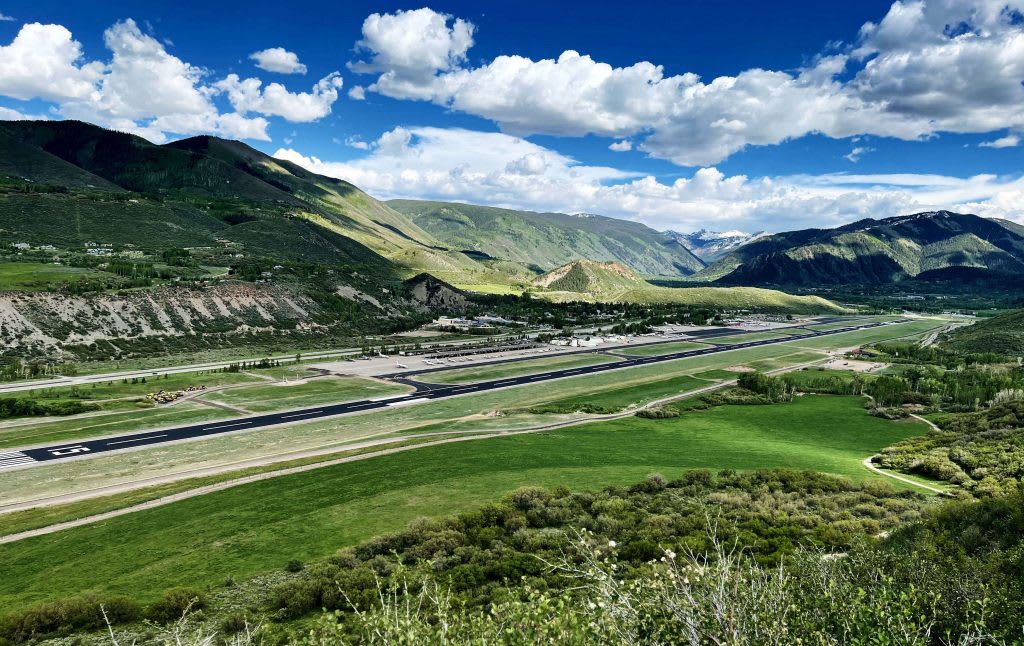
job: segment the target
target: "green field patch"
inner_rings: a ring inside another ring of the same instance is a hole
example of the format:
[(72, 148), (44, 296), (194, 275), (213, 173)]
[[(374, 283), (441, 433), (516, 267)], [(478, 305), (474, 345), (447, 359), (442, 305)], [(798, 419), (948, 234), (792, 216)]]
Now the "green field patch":
[(945, 325), (947, 321), (934, 319), (922, 319), (909, 322), (829, 335), (820, 337), (800, 339), (794, 339), (792, 343), (808, 348), (833, 349), (843, 348), (899, 338), (924, 336), (928, 332)]
[(201, 399), (237, 407), (253, 412), (263, 412), (318, 405), (328, 403), (339, 403), (373, 397), (410, 392), (411, 388), (375, 380), (355, 377), (339, 377), (331, 376), (306, 380), (240, 387), (209, 393), (201, 396)]
[(576, 353), (535, 359), (447, 370), (426, 374), (416, 378), (426, 383), (445, 384), (460, 384), (494, 380), (543, 372), (616, 362), (620, 360), (610, 356), (591, 353)]
[(679, 342), (677, 343), (667, 343), (643, 346), (618, 348), (612, 348), (611, 351), (621, 354), (632, 356), (652, 356), (708, 347), (704, 344), (691, 342)]
[(864, 322), (856, 321), (857, 322), (852, 321), (850, 322), (844, 322), (816, 325), (810, 325), (806, 326), (806, 329), (814, 331), (828, 331), (861, 324)]
[(735, 371), (723, 370), (710, 370), (696, 373), (693, 376), (700, 379), (715, 381), (725, 381), (738, 378), (740, 373)]
[(143, 398), (148, 394), (162, 390), (168, 392), (185, 390), (190, 387), (215, 387), (260, 382), (259, 378), (244, 373), (224, 372), (193, 372), (133, 378), (119, 379), (75, 386), (43, 387), (31, 390), (6, 393), (0, 396), (6, 398), (27, 398), (45, 401), (64, 400), (71, 398), (87, 402), (102, 402), (106, 400), (125, 398)]
[(825, 358), (821, 353), (813, 352), (795, 352), (784, 356), (769, 358), (746, 362), (744, 365), (755, 370), (766, 372), (817, 360), (822, 360)]
[(838, 378), (844, 380), (851, 380), (855, 374), (862, 374), (847, 370), (842, 370), (811, 368), (808, 368), (803, 370), (793, 371), (786, 374), (786, 379), (794, 382), (800, 385), (806, 385), (821, 380), (833, 378)]
[(643, 383), (625, 387), (614, 388), (578, 396), (556, 399), (544, 402), (532, 408), (535, 412), (556, 413), (583, 412), (602, 413), (619, 411), (631, 406), (638, 405), (692, 391), (711, 384), (707, 381), (686, 375)]
[(654, 471), (673, 479), (689, 468), (748, 469), (779, 467), (819, 470), (861, 480), (872, 477), (860, 462), (887, 445), (926, 430), (920, 424), (891, 422), (868, 416), (860, 398), (813, 396), (787, 404), (755, 406), (726, 406), (665, 420), (625, 419), (547, 432), (428, 447), (254, 483), (48, 535), (0, 546), (5, 573), (0, 579), (0, 607), (13, 611), (40, 601), (90, 592), (124, 593), (147, 602), (173, 586), (220, 585), (228, 575), (240, 579), (279, 568), (292, 559), (315, 560), (382, 533), (396, 531), (419, 516), (434, 517), (469, 510), (523, 485), (591, 488), (636, 482)]
[(16, 290), (44, 288), (51, 285), (77, 281), (82, 278), (92, 277), (100, 274), (95, 270), (40, 263), (16, 263), (0, 263), (0, 290)]
[(484, 294), (501, 295), (521, 295), (524, 289), (520, 286), (501, 284), (491, 284), (471, 283), (469, 284), (456, 284), (455, 287), (462, 290)]
[(707, 342), (713, 344), (733, 344), (754, 341), (785, 339), (791, 338), (793, 335), (788, 333), (774, 332), (751, 332), (725, 336), (708, 338)]
[(30, 445), (62, 442), (70, 440), (187, 424), (221, 419), (232, 416), (231, 412), (189, 402), (166, 406), (156, 407), (146, 410), (135, 410), (83, 415), (37, 423), (29, 423), (22, 420), (15, 424), (9, 423), (0, 428), (0, 448), (24, 447)]

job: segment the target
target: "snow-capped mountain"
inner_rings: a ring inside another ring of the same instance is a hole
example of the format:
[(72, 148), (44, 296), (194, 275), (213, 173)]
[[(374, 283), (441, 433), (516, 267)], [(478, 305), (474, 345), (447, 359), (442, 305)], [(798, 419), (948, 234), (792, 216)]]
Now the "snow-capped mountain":
[(712, 261), (724, 254), (755, 239), (768, 235), (764, 230), (753, 234), (737, 230), (719, 232), (702, 229), (691, 233), (681, 233), (669, 230), (664, 233), (684, 246), (704, 261)]

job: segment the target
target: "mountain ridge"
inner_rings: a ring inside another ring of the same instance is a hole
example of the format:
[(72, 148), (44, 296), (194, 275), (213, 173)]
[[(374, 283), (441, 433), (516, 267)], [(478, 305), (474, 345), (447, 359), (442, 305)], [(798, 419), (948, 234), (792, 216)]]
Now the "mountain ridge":
[(389, 200), (387, 204), (431, 232), (451, 248), (480, 253), (547, 271), (570, 261), (583, 258), (599, 261), (618, 261), (645, 275), (673, 277), (690, 275), (704, 268), (704, 263), (677, 241), (638, 222), (587, 213), (544, 213), (460, 203), (414, 200)]
[(712, 262), (724, 254), (752, 241), (770, 234), (764, 230), (752, 234), (738, 230), (733, 230), (722, 232), (713, 231), (703, 228), (690, 233), (683, 233), (672, 230), (665, 230), (665, 234), (673, 238), (686, 247), (704, 262)]
[(968, 214), (934, 211), (877, 219), (867, 218), (831, 229), (807, 229), (773, 234), (750, 242), (724, 255), (693, 277), (694, 280), (723, 284), (807, 286), (841, 284), (873, 284), (890, 283), (956, 268), (973, 268), (997, 274), (1012, 274), (1024, 271), (1024, 230), (1018, 231), (1012, 224)]

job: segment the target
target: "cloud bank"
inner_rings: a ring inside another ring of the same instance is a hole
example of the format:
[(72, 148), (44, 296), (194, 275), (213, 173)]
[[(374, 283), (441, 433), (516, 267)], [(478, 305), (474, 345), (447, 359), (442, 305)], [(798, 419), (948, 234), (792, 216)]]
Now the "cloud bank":
[(995, 217), (1019, 217), (1024, 197), (1024, 179), (981, 175), (967, 178), (911, 174), (866, 175), (848, 174), (808, 175), (756, 179), (741, 175), (728, 176), (711, 166), (669, 183), (648, 176), (606, 167), (585, 165), (547, 148), (508, 134), (428, 127), (398, 128), (388, 131), (367, 147), (370, 151), (365, 158), (345, 162), (327, 161), (284, 147), (274, 154), (315, 172), (348, 180), (380, 198), (409, 198), (461, 201), (542, 211), (591, 212), (640, 221), (658, 229), (766, 229), (775, 231), (812, 226), (834, 226), (865, 217), (881, 217), (945, 208)]

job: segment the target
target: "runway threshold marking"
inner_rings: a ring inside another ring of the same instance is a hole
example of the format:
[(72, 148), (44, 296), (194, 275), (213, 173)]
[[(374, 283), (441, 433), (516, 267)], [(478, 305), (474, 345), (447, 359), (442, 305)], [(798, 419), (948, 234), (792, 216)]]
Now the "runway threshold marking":
[(420, 398), (416, 398), (403, 401), (389, 403), (385, 405), (390, 407), (403, 406), (424, 401), (430, 401), (425, 396)]
[(7, 468), (11, 468), (23, 464), (31, 463), (38, 461), (33, 458), (20, 451), (10, 451), (6, 452), (0, 452), (0, 470)]

